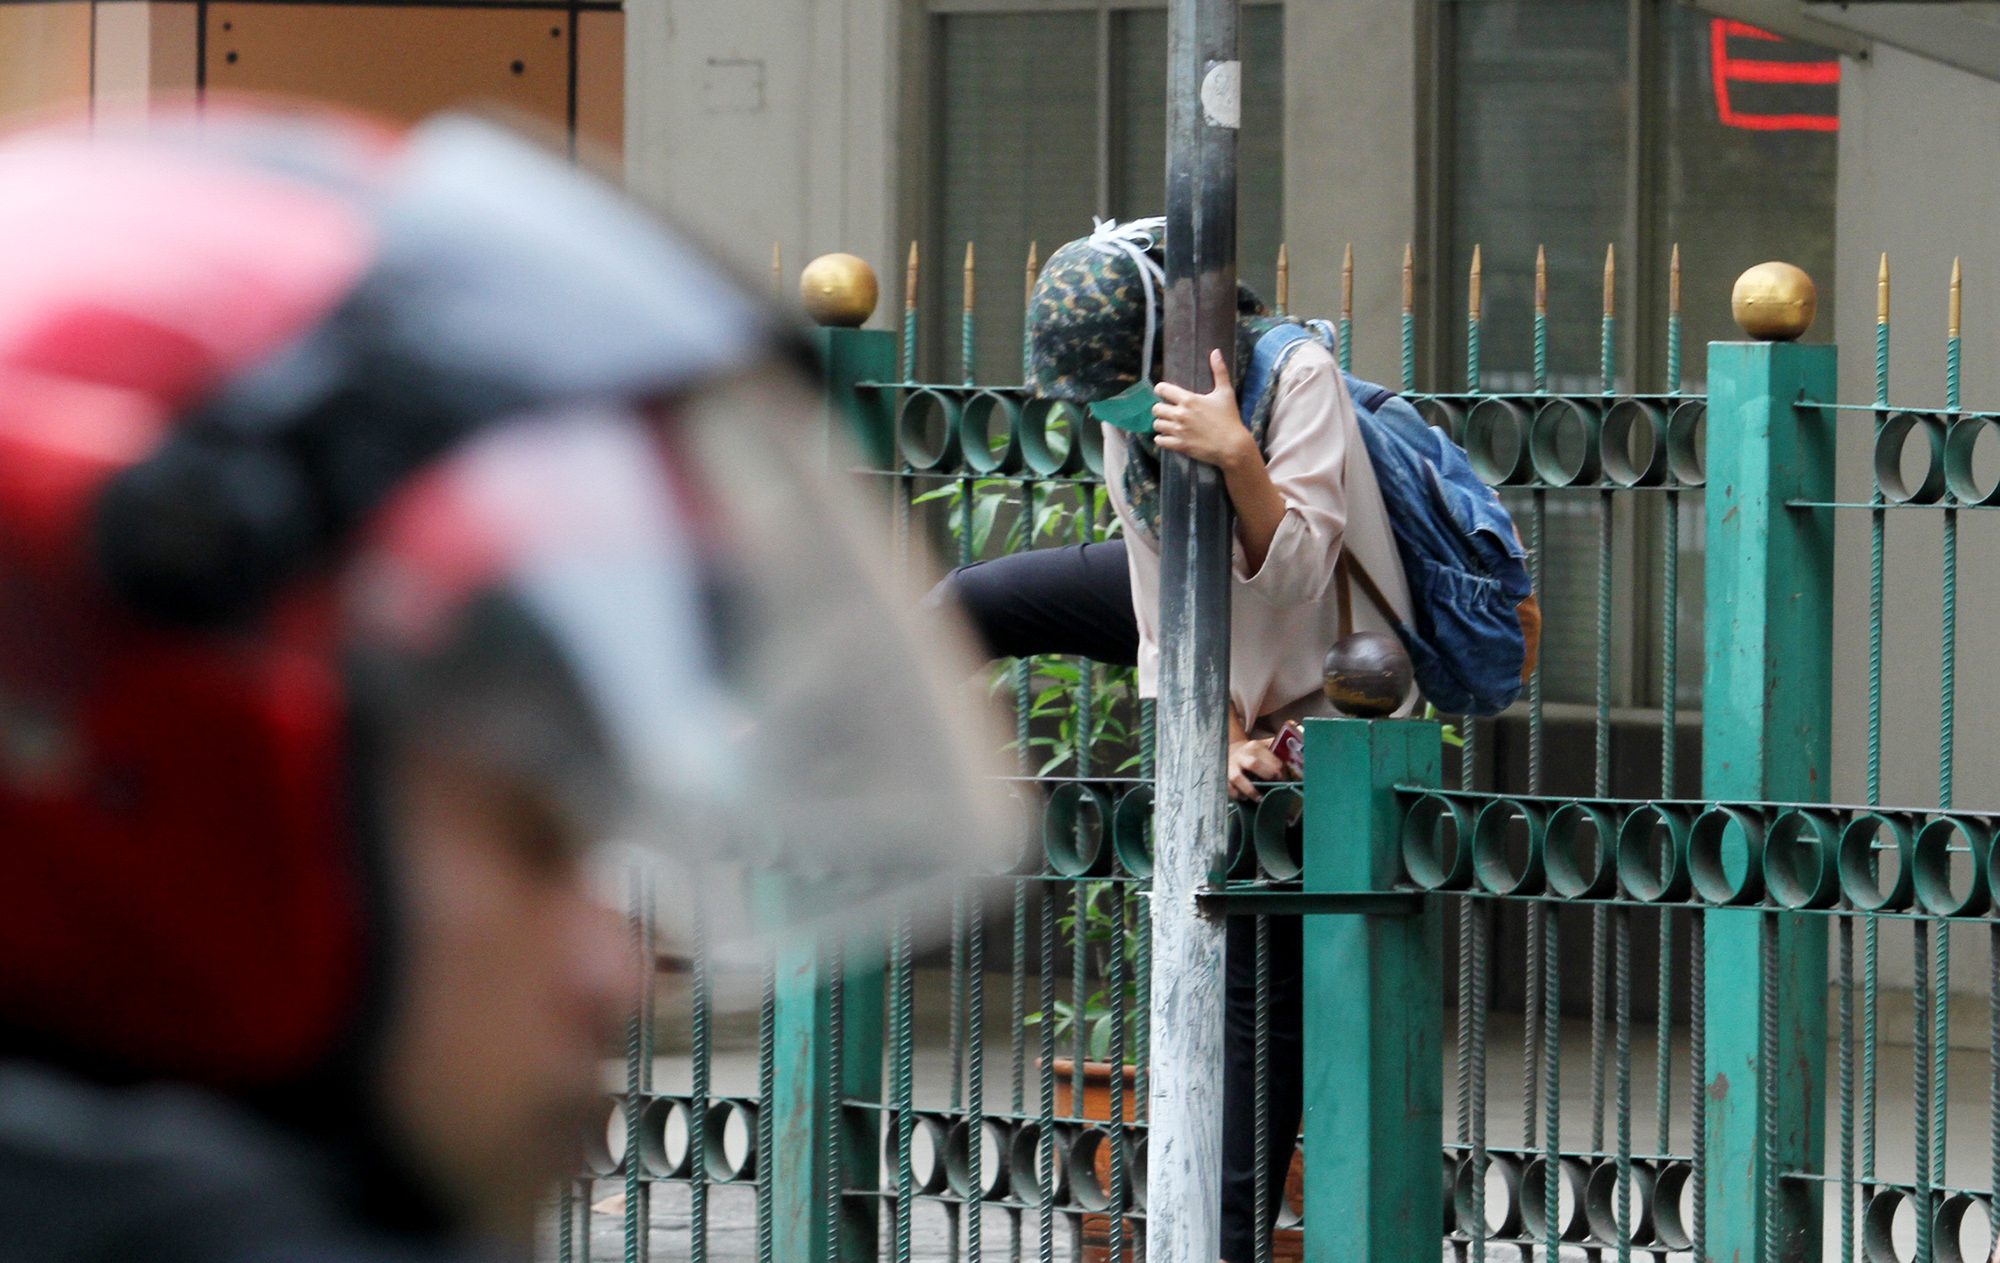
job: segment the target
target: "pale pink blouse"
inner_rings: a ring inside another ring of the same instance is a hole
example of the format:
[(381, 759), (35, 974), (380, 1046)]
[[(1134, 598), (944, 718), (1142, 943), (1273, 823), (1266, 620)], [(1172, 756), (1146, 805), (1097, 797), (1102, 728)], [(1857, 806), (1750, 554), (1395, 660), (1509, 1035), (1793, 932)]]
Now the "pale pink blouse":
[[(1316, 343), (1295, 351), (1278, 378), (1266, 445), (1267, 468), (1288, 506), (1260, 570), (1248, 574), (1240, 541), (1235, 545), (1230, 688), (1233, 702), (1252, 733), (1271, 732), (1286, 719), (1334, 713), (1322, 692), (1325, 655), (1340, 634), (1334, 567), (1343, 547), (1364, 567), (1402, 620), (1410, 617), (1410, 600), (1405, 576), (1348, 391), (1332, 355)], [(1157, 547), (1138, 531), (1123, 492), (1124, 432), (1105, 425), (1106, 483), (1127, 537), (1134, 604), (1141, 640), (1138, 661), (1139, 694), (1153, 698), (1157, 691), (1160, 556)], [(1355, 583), (1350, 597), (1354, 629), (1391, 632), (1391, 623)]]

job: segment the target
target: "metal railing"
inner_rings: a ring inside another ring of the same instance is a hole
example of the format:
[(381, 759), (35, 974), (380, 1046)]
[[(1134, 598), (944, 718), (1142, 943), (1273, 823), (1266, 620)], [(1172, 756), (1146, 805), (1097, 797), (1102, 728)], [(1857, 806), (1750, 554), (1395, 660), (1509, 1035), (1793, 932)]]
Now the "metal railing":
[[(1307, 781), (1235, 810), (1225, 906), (1255, 918), (1258, 1131), (1268, 1120), (1272, 917), (1302, 915), (1306, 1053), (1304, 1155), (1282, 1188), (1260, 1179), (1259, 1207), (1282, 1211), (1251, 1259), (1565, 1258), (1954, 1260), (1971, 1255), (2000, 1186), (2000, 936), (1991, 853), (2000, 817), (1953, 807), (1959, 514), (2000, 504), (1979, 440), (2000, 418), (1961, 411), (1956, 280), (1943, 411), (1890, 405), (1886, 261), (1873, 402), (1837, 404), (1832, 346), (1714, 343), (1703, 397), (1681, 393), (1678, 256), (1670, 280), (1666, 390), (1620, 390), (1611, 259), (1605, 265), (1600, 393), (1550, 394), (1547, 292), (1538, 276), (1532, 392), (1483, 391), (1476, 253), (1464, 390), (1415, 392), (1414, 290), (1406, 267), (1402, 388), (1511, 502), (1544, 590), (1552, 504), (1595, 525), (1595, 602), (1566, 612), (1594, 648), (1589, 792), (1553, 793), (1582, 769), (1551, 766), (1540, 672), (1513, 713), (1494, 722), (1330, 721), (1310, 724)], [(1143, 1248), (1152, 724), (1127, 673), (1074, 659), (996, 665), (992, 687), (1015, 704), (1019, 791), (1039, 799), (1044, 830), (1019, 867), (959, 896), (945, 947), (919, 953), (905, 924), (878, 940), (797, 944), (763, 979), (735, 980), (762, 998), (721, 1091), (714, 1076), (715, 979), (697, 954), (675, 1003), (693, 1039), (671, 1091), (654, 1091), (651, 998), (636, 1014), (610, 1142), (554, 1213), (558, 1258), (894, 1259), (1125, 1262)], [(967, 250), (962, 381), (920, 382), (914, 247), (901, 334), (821, 329), (833, 398), (856, 416), (869, 479), (889, 491), (899, 537), (939, 544), (961, 563), (1109, 531), (1095, 430), (1075, 408), (973, 380), (972, 254)], [(1937, 516), (1941, 586), (1937, 804), (1883, 806), (1883, 652), (1890, 508)], [(1871, 561), (1865, 794), (1832, 804), (1833, 515), (1866, 514)], [(1948, 1153), (1952, 926), (1986, 925), (1991, 955), (1984, 1170)], [(1658, 620), (1657, 797), (1614, 796), (1617, 656), (1643, 619)], [(1701, 795), (1678, 758), (1681, 622), (1703, 611), (1679, 573), (1690, 551), (1703, 555), (1706, 629)], [(1863, 501), (1835, 497), (1836, 431), (1873, 424), (1872, 493)], [(1882, 962), (1905, 935), (1911, 946), (1908, 1070), (1887, 1022), (1901, 1003)], [(1642, 601), (1619, 596), (1617, 567), (1651, 550), (1659, 582)], [(1338, 321), (1347, 366), (1351, 305)], [(1494, 758), (1503, 737), (1526, 758)]]

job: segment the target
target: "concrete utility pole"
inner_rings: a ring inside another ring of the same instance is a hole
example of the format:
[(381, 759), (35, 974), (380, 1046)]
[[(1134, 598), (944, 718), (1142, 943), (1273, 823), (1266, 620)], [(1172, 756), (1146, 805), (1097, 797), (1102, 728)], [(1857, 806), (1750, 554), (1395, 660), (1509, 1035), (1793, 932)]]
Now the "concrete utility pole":
[[(1152, 1049), (1147, 1250), (1149, 1263), (1215, 1263), (1219, 1247), (1225, 923), (1198, 911), (1194, 894), (1222, 869), (1227, 839), (1226, 761), (1233, 516), (1218, 469), (1163, 451), (1161, 539), (1162, 556), (1151, 1022)], [(1236, 296), (1236, 142), (1240, 115), (1239, 0), (1169, 0), (1165, 352), (1164, 379), (1195, 390), (1211, 389), (1210, 349), (1233, 358)]]

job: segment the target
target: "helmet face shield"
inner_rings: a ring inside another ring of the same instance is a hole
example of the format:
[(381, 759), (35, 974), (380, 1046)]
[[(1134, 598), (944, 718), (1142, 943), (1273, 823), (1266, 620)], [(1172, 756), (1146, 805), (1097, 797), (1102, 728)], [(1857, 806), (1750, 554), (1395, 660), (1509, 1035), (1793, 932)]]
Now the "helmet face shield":
[(994, 772), (999, 743), (961, 687), (972, 660), (895, 575), (880, 518), (828, 473), (844, 445), (826, 433), (816, 399), (790, 375), (772, 370), (731, 378), (652, 411), (590, 406), (520, 418), (477, 436), (393, 500), (355, 563), (347, 586), (358, 686), (403, 730), (535, 784), (597, 845), (632, 849), (664, 865), (662, 927), (670, 941), (687, 937), (698, 914), (724, 942), (774, 930), (772, 893), (788, 884), (811, 897), (779, 900), (816, 918), (875, 916), (927, 887), (1000, 866), (1018, 831)]
[(434, 767), (520, 811), (567, 856), (571, 837), (602, 857), (641, 853), (679, 872), (659, 877), (665, 937), (751, 940), (785, 924), (950, 903), (918, 891), (993, 866), (1017, 836), (991, 772), (1001, 736), (981, 730), (958, 658), (888, 556), (889, 532), (836, 471), (847, 464), (814, 389), (775, 364), (783, 319), (679, 235), (566, 161), (478, 121), (442, 117), (404, 133), (313, 111), (286, 115), (210, 98), (198, 111), (108, 114), (0, 137), (0, 252), (10, 260), (0, 305), (0, 800), (9, 914), (0, 918), (0, 1024), (87, 1062), (238, 1084), (276, 1084), (313, 1070), (373, 1022), (402, 892), (372, 880), (378, 798), (461, 783), (375, 776)]

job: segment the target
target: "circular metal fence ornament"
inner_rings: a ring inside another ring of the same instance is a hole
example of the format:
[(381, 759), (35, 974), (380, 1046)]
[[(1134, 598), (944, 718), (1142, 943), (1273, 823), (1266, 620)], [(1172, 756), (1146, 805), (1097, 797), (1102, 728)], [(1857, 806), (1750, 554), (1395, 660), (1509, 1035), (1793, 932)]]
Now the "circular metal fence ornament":
[(1471, 885), (1473, 870), (1473, 816), (1469, 804), (1437, 794), (1426, 794), (1411, 804), (1404, 818), (1401, 847), (1405, 868), (1411, 880), (1426, 889), (1465, 889)]
[(1762, 818), (1754, 810), (1719, 804), (1702, 812), (1695, 820), (1688, 838), (1688, 863), (1690, 880), (1697, 894), (1706, 902), (1718, 905), (1756, 904), (1763, 896), (1765, 828)]
[(1692, 884), (1689, 865), (1688, 844), (1691, 821), (1682, 808), (1668, 804), (1642, 804), (1631, 810), (1619, 828), (1617, 866), (1620, 882), (1631, 897), (1647, 902), (1677, 902), (1686, 899)]
[(985, 1118), (981, 1122), (978, 1170), (974, 1171), (971, 1120), (962, 1118), (951, 1125), (944, 1156), (948, 1184), (953, 1194), (962, 1199), (1003, 1200), (1010, 1196), (1012, 1128), (1004, 1119)]
[[(1932, 504), (1942, 499), (1947, 489), (1946, 428), (1942, 418), (1932, 414), (1897, 412), (1879, 428), (1874, 453), (1874, 478), (1886, 501), (1898, 504)], [(1924, 455), (1928, 458), (1921, 478), (1913, 484), (1903, 475), (1904, 450), (1911, 436), (1920, 433), (1925, 441)]]
[(627, 1134), (627, 1124), (624, 1101), (621, 1097), (607, 1095), (603, 1100), (607, 1113), (604, 1127), (590, 1130), (584, 1137), (583, 1160), (587, 1174), (596, 1177), (610, 1177), (622, 1173), (624, 1164), (623, 1148)]
[(1043, 815), (1043, 848), (1051, 871), (1062, 877), (1094, 877), (1109, 875), (1112, 854), (1104, 835), (1113, 814), (1111, 805), (1103, 792), (1088, 783), (1071, 781), (1058, 786), (1049, 796)]
[(1528, 412), (1519, 401), (1489, 396), (1476, 403), (1464, 419), (1462, 443), (1473, 471), (1482, 481), (1491, 486), (1524, 484), (1531, 481), (1534, 472), (1530, 449), (1530, 421)]
[(1601, 474), (1601, 422), (1598, 406), (1591, 401), (1557, 398), (1548, 401), (1535, 414), (1531, 423), (1529, 444), (1530, 462), (1535, 473), (1543, 483), (1556, 488), (1596, 484)]
[(691, 1171), (694, 1149), (689, 1140), (692, 1130), (688, 1125), (688, 1103), (678, 1097), (655, 1097), (646, 1104), (640, 1119), (640, 1154), (643, 1167), (650, 1176), (662, 1179), (687, 1179)]
[(1684, 487), (1697, 487), (1705, 485), (1705, 440), (1706, 400), (1690, 400), (1677, 404), (1669, 417), (1667, 427), (1667, 451), (1669, 467), (1676, 483)]
[[(1483, 1203), (1486, 1219), (1486, 1239), (1508, 1240), (1519, 1236), (1523, 1230), (1522, 1165), (1518, 1155), (1488, 1150)], [(1460, 1232), (1470, 1238), (1475, 1214), (1472, 1181), (1479, 1177), (1469, 1154), (1458, 1166), (1453, 1191), (1455, 1216)]]
[(897, 418), (897, 439), (900, 452), (909, 468), (916, 471), (946, 473), (953, 472), (960, 461), (960, 401), (952, 393), (935, 389), (911, 391), (903, 400)]
[(1393, 635), (1371, 631), (1358, 631), (1338, 639), (1325, 659), (1324, 689), (1327, 699), (1345, 715), (1358, 718), (1380, 718), (1394, 713), (1402, 704), (1414, 682), (1413, 666), (1401, 642)]
[(1832, 907), (1840, 898), (1837, 860), (1842, 823), (1833, 813), (1808, 809), (1791, 809), (1780, 814), (1767, 830), (1763, 859), (1765, 885), (1776, 902), (1786, 908), (1817, 909)]
[(837, 252), (821, 256), (808, 264), (801, 275), (800, 294), (802, 304), (809, 317), (822, 326), (859, 327), (873, 314), (880, 296), (876, 274), (867, 262), (851, 254)]
[[(1619, 1242), (1620, 1201), (1618, 1179), (1618, 1162), (1614, 1159), (1603, 1159), (1590, 1172), (1586, 1190), (1585, 1213), (1592, 1237), (1615, 1248)], [(1630, 1203), (1634, 1220), (1627, 1234), (1632, 1245), (1651, 1245), (1656, 1235), (1655, 1218), (1656, 1182), (1654, 1164), (1643, 1159), (1632, 1159), (1630, 1163)]]
[[(718, 1183), (755, 1182), (759, 1166), (758, 1135), (759, 1103), (746, 1099), (717, 1099), (708, 1107), (702, 1132), (705, 1170), (711, 1180)], [(735, 1122), (741, 1126), (743, 1147), (741, 1160), (731, 1159), (731, 1122)]]
[(1025, 464), (1020, 435), (1020, 408), (1013, 398), (1000, 392), (980, 391), (966, 400), (959, 413), (959, 445), (961, 461), (974, 474), (1018, 474)]
[(1745, 271), (1734, 284), (1731, 298), (1732, 312), (1737, 323), (1752, 338), (1764, 341), (1794, 341), (1810, 329), (1815, 317), (1817, 304), (1816, 287), (1808, 274), (1794, 265), (1774, 261), (1760, 264)]
[(1996, 478), (1990, 486), (1981, 487), (1975, 459), (1981, 436), (1990, 429), (2000, 436), (2000, 418), (1986, 415), (1969, 415), (1950, 422), (1944, 453), (1945, 478), (1952, 496), (1963, 504), (1985, 506), (2000, 504), (2000, 478)]
[(1118, 799), (1112, 818), (1113, 849), (1118, 863), (1129, 876), (1141, 879), (1152, 877), (1154, 869), (1153, 830), (1154, 824), (1154, 790), (1150, 784), (1141, 784), (1131, 789)]
[(1086, 467), (1087, 452), (1080, 437), (1084, 431), (1097, 429), (1075, 404), (1063, 400), (1032, 398), (1025, 402), (1016, 423), (1023, 462), (1029, 472), (1041, 477), (1071, 476)]
[(1299, 786), (1281, 785), (1265, 792), (1263, 799), (1256, 808), (1254, 822), (1254, 843), (1258, 865), (1267, 879), (1275, 881), (1290, 881), (1298, 879), (1302, 872), (1302, 825), (1304, 798)]
[[(1913, 851), (1914, 839), (1910, 820), (1900, 813), (1870, 811), (1856, 815), (1842, 832), (1838, 862), (1841, 884), (1848, 901), (1858, 910), (1895, 912), (1907, 909), (1914, 899)], [(1882, 870), (1884, 861), (1893, 858), (1893, 871), (1885, 876)]]
[(1606, 412), (1600, 428), (1599, 445), (1602, 470), (1611, 482), (1622, 487), (1659, 485), (1665, 482), (1668, 466), (1667, 420), (1660, 407), (1651, 401), (1625, 398), (1616, 403)]
[[(1940, 916), (1975, 916), (1983, 914), (1989, 906), (1989, 858), (1994, 834), (1987, 824), (1976, 818), (1943, 816), (1929, 822), (1918, 832), (1913, 853), (1913, 876), (1917, 902), (1924, 911)], [(1964, 857), (1955, 876), (1953, 856)]]
[(1495, 799), (1480, 810), (1474, 825), (1472, 849), (1474, 871), (1481, 886), (1496, 895), (1539, 896), (1545, 888), (1544, 842), (1547, 810), (1544, 804), (1531, 800)]
[[(1566, 898), (1599, 899), (1616, 892), (1616, 852), (1618, 825), (1610, 813), (1597, 805), (1573, 801), (1559, 806), (1549, 819), (1544, 836), (1544, 860), (1549, 889)], [(1589, 828), (1595, 842), (1588, 852), (1582, 849), (1581, 832)]]

